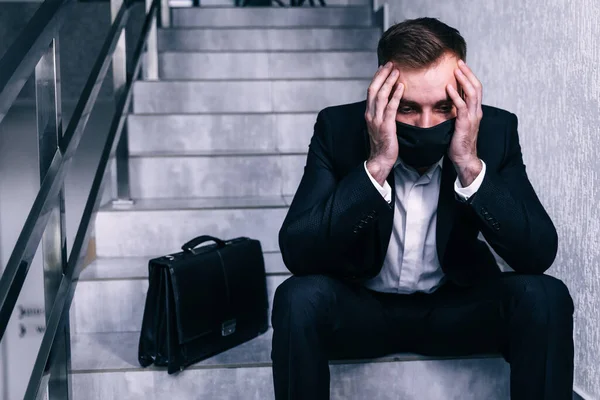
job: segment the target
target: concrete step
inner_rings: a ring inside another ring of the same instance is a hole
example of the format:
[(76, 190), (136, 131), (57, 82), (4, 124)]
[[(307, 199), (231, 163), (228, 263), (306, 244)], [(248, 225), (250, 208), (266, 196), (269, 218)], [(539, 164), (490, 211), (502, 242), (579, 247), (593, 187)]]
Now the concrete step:
[[(96, 218), (96, 253), (98, 257), (143, 257), (168, 254), (180, 251), (182, 244), (197, 236), (208, 234), (223, 239), (228, 239), (243, 236), (251, 237), (260, 241), (263, 252), (279, 252), (278, 234), (291, 201), (291, 196), (257, 196), (253, 197), (184, 199), (153, 199), (137, 200), (132, 206), (118, 206), (108, 205), (101, 208)], [(172, 196), (177, 196), (175, 191)]]
[(307, 152), (316, 119), (317, 113), (300, 113), (294, 114), (264, 113), (262, 114), (221, 114), (189, 115), (178, 114), (174, 115), (130, 114), (127, 119), (128, 129), (129, 151), (132, 156), (155, 154), (162, 151), (168, 151), (175, 154), (204, 152), (216, 154), (223, 151), (238, 152), (271, 152), (294, 153)]
[(354, 27), (372, 26), (373, 17), (369, 6), (348, 6), (346, 7), (306, 8), (254, 7), (208, 7), (174, 8), (171, 13), (173, 26), (178, 27), (217, 27), (221, 28), (236, 27)]
[(227, 52), (217, 53), (167, 52), (159, 54), (159, 71), (161, 79), (186, 79), (190, 80), (201, 79), (293, 79), (348, 78), (372, 78), (377, 68), (377, 57), (374, 51), (354, 52), (263, 52)]
[(198, 153), (168, 156), (159, 155), (131, 157), (129, 161), (131, 194), (135, 198), (184, 198), (207, 197), (233, 197), (293, 195), (298, 188), (306, 161), (306, 154), (257, 152), (241, 154), (229, 152), (225, 155), (216, 154), (204, 155)]
[[(165, 254), (157, 254), (153, 256), (139, 257), (128, 257), (98, 258), (95, 260), (82, 271), (78, 282), (91, 281), (129, 279), (145, 279), (148, 275), (148, 263), (150, 259), (164, 255)], [(263, 252), (266, 273), (270, 275), (275, 275), (288, 274), (289, 272), (285, 266), (280, 251), (274, 252)]]
[(249, 51), (303, 51), (326, 50), (330, 51), (341, 50), (375, 51), (377, 44), (382, 32), (380, 28), (370, 27), (362, 27), (358, 28), (220, 28), (158, 29), (158, 47), (160, 51), (210, 51), (214, 52)]
[[(145, 369), (140, 368), (137, 359), (139, 332), (88, 334), (72, 335), (72, 378), (74, 399), (99, 400), (123, 398), (129, 400), (190, 399), (233, 400), (274, 400), (272, 374), (271, 352), (272, 330), (264, 334), (246, 343), (191, 366), (180, 374), (169, 376), (164, 368), (149, 367)], [(475, 358), (443, 359), (410, 353), (399, 353), (373, 359), (330, 361), (331, 383), (331, 400), (363, 399), (394, 400), (399, 399), (408, 400), (509, 400), (509, 365), (496, 355), (482, 355)]]
[[(153, 257), (137, 257), (133, 258), (114, 258), (106, 260), (100, 259), (86, 268), (79, 281), (70, 312), (71, 332), (76, 333), (98, 333), (139, 331), (141, 327), (146, 296), (148, 288), (148, 260)], [(269, 322), (273, 298), (276, 287), (291, 275), (284, 265), (280, 253), (276, 252), (265, 253), (265, 267), (268, 272), (267, 279), (267, 287), (269, 302)]]
[(235, 81), (231, 80), (215, 81), (137, 81), (134, 85), (134, 113), (168, 114), (173, 113), (204, 113), (283, 112), (317, 112), (328, 106), (361, 101), (365, 99), (370, 79), (314, 79), (312, 80), (245, 80)]
[[(327, 7), (345, 6), (368, 5), (370, 6), (372, 0), (326, 0)], [(201, 7), (228, 6), (235, 6), (236, 2), (235, 0), (201, 0)], [(189, 0), (189, 3), (187, 3), (183, 0), (177, 0), (175, 4), (181, 4), (181, 6), (191, 6), (193, 1)], [(302, 7), (310, 7), (310, 4), (308, 0), (306, 0)], [(283, 4), (289, 5), (291, 1), (287, 0), (282, 0)], [(316, 0), (315, 1), (315, 5), (320, 7), (320, 3)], [(168, 3), (173, 6), (175, 0), (172, 0)], [(276, 4), (273, 0), (273, 4), (276, 5)]]

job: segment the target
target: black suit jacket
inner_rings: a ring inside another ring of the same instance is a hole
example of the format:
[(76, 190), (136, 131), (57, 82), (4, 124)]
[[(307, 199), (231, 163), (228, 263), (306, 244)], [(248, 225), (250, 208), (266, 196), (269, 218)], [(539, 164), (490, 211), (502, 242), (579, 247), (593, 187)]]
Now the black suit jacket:
[[(318, 115), (309, 147), (304, 173), (279, 233), (279, 245), (285, 265), (294, 274), (327, 274), (351, 281), (360, 282), (377, 275), (382, 267), (393, 227), (394, 201), (388, 204), (369, 179), (363, 164), (370, 154), (370, 145), (365, 119), (366, 101), (324, 108)], [(486, 244), (477, 238), (480, 231), (496, 252), (517, 272), (541, 274), (551, 266), (557, 252), (557, 235), (554, 225), (539, 200), (527, 176), (517, 133), (517, 117), (510, 112), (484, 105), (477, 144), (479, 157), (487, 164), (485, 177), (477, 193), (466, 202), (461, 202), (455, 194), (454, 184), (457, 174), (448, 156), (444, 158), (438, 208), (436, 242), (441, 267), (451, 280), (460, 285), (469, 286), (481, 279), (500, 274), (500, 269)], [(390, 173), (387, 179), (395, 195), (394, 174)]]

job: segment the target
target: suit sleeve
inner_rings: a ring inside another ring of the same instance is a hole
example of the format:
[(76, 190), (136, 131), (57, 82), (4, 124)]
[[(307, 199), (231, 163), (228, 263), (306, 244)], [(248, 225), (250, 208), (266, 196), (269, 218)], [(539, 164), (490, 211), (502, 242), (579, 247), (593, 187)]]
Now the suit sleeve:
[(522, 156), (518, 135), (518, 121), (516, 115), (510, 113), (510, 120), (507, 129), (504, 161), (496, 172), (488, 168), (478, 191), (468, 201), (478, 217), (480, 229), (486, 240), (499, 255), (516, 271), (521, 273), (542, 274), (550, 267), (556, 257), (558, 241), (557, 233), (552, 221), (539, 200), (528, 178)]
[(363, 160), (355, 166), (342, 178), (334, 168), (332, 155), (334, 151), (331, 128), (328, 124), (326, 108), (318, 114), (308, 151), (304, 172), (292, 202), (279, 232), (279, 245), (285, 265), (293, 274), (331, 274), (346, 277), (355, 277), (362, 274), (375, 255), (379, 247), (373, 234), (374, 222), (383, 215), (393, 212), (392, 208), (371, 182), (364, 167)]

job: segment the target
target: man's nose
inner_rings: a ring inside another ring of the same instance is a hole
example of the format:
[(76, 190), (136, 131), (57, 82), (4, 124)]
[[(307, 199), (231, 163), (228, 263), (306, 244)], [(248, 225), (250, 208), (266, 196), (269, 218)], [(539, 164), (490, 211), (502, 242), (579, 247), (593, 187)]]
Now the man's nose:
[(417, 127), (424, 128), (428, 128), (434, 126), (433, 119), (430, 113), (422, 113), (416, 124)]

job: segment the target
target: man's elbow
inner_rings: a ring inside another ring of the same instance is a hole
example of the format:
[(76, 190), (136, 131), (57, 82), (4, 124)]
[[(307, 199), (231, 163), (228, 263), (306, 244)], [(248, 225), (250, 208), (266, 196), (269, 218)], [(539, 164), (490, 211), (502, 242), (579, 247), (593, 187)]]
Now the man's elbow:
[(287, 243), (287, 230), (284, 224), (280, 229), (278, 235), (278, 241), (281, 254), (283, 262), (287, 269), (292, 273), (294, 273), (294, 266), (291, 265), (289, 253), (289, 249)]
[(524, 249), (525, 254), (529, 254), (531, 257), (524, 257), (524, 260), (527, 260), (525, 265), (520, 268), (524, 272), (534, 274), (543, 274), (551, 267), (555, 260), (558, 248), (558, 238), (556, 230), (553, 228), (546, 230), (546, 234), (540, 236), (538, 240), (530, 241), (535, 248), (531, 249)]
[(278, 239), (280, 250), (284, 264), (289, 271), (295, 275), (301, 275), (325, 273), (327, 268), (327, 255), (319, 248), (317, 248), (313, 240), (307, 237), (300, 238), (296, 236), (290, 235), (288, 226), (284, 224), (281, 228), (278, 234)]
[(556, 231), (553, 226), (552, 229), (548, 229), (547, 232), (546, 237), (539, 246), (539, 251), (532, 253), (537, 254), (538, 262), (539, 269), (541, 270), (540, 274), (546, 272), (552, 265), (555, 261), (558, 249), (558, 236)]
[(304, 273), (303, 269), (303, 265), (307, 265), (299, 258), (297, 252), (295, 251), (293, 241), (290, 241), (287, 226), (284, 224), (280, 229), (278, 235), (278, 241), (281, 254), (284, 264), (291, 273), (295, 275), (300, 275)]

